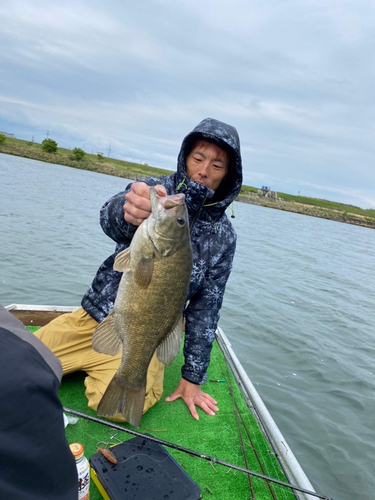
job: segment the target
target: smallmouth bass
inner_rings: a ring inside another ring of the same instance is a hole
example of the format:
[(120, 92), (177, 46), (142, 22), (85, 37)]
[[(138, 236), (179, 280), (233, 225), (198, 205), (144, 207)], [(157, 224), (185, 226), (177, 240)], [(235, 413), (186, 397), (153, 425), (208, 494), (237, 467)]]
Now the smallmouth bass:
[(117, 255), (114, 264), (114, 270), (123, 272), (113, 310), (108, 316), (94, 331), (92, 344), (95, 351), (115, 356), (122, 350), (122, 359), (118, 370), (106, 390), (98, 406), (97, 413), (102, 416), (112, 416), (121, 413), (129, 423), (138, 427), (142, 416), (145, 397), (147, 370), (155, 350), (159, 360), (165, 364), (170, 365), (179, 352), (182, 336), (182, 314), (189, 286), (192, 263), (188, 214), (183, 193), (167, 196), (158, 196), (155, 189), (150, 187), (150, 196), (152, 213), (137, 229), (129, 248)]

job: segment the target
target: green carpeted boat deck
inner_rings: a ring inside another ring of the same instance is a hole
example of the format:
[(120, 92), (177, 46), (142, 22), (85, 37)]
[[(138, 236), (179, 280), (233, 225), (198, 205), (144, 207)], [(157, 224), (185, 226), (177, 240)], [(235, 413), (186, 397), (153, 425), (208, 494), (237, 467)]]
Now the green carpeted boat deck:
[[(182, 351), (170, 367), (166, 367), (163, 398), (143, 416), (140, 427), (136, 430), (195, 451), (285, 482), (288, 482), (274, 453), (255, 417), (246, 404), (226, 363), (220, 348), (215, 341), (212, 353), (207, 382), (203, 389), (218, 401), (219, 412), (213, 417), (206, 415), (202, 410), (198, 409), (200, 420), (196, 421), (191, 416), (184, 402), (180, 399), (169, 404), (163, 399), (175, 389), (180, 378), (180, 368), (183, 362)], [(204, 499), (232, 500), (253, 499), (257, 500), (296, 499), (291, 489), (247, 474), (170, 448), (165, 448), (200, 488)], [(126, 433), (115, 430), (98, 423), (79, 418), (77, 424), (66, 426), (66, 436), (69, 443), (78, 442), (84, 445), (87, 459), (96, 452), (98, 447), (111, 446), (134, 437)], [(59, 394), (63, 406), (96, 417), (96, 413), (87, 407), (87, 402), (84, 392), (84, 372), (79, 372), (64, 376)], [(90, 490), (90, 500), (98, 500), (102, 497), (92, 480)], [(225, 379), (225, 382), (210, 382), (211, 379)], [(129, 424), (123, 422), (122, 427), (133, 429)], [(244, 438), (241, 446), (240, 431)], [(35, 327), (29, 328), (35, 331)]]

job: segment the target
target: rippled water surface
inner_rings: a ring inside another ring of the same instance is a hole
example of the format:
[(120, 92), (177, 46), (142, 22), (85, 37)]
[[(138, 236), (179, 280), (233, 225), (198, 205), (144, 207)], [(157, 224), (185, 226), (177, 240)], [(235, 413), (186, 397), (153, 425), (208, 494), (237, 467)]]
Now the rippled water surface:
[[(235, 203), (235, 217), (232, 221), (238, 233), (238, 243), (233, 272), (228, 283), (220, 323), (233, 345), (235, 351), (283, 434), (316, 490), (337, 500), (373, 500), (375, 496), (375, 263), (375, 230), (249, 205)], [(101, 262), (113, 251), (114, 243), (103, 234), (99, 225), (99, 209), (108, 198), (126, 187), (128, 180), (0, 154), (0, 304), (14, 303), (74, 305), (79, 303)]]

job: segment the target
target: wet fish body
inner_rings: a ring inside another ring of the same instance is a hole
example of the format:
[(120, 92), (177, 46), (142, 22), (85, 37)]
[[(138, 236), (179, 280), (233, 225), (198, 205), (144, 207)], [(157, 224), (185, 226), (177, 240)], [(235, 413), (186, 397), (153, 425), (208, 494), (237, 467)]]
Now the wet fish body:
[(138, 426), (142, 417), (146, 388), (147, 369), (155, 350), (159, 360), (169, 365), (178, 354), (182, 337), (182, 313), (189, 286), (192, 262), (188, 216), (183, 193), (159, 198), (153, 186), (150, 190), (152, 213), (138, 228), (129, 248), (117, 255), (114, 265), (115, 270), (123, 272), (113, 310), (109, 315), (94, 331), (92, 345), (97, 352), (113, 355), (117, 354), (123, 349), (120, 367), (110, 383), (99, 404), (97, 411), (98, 415), (113, 416), (120, 413), (134, 426)]

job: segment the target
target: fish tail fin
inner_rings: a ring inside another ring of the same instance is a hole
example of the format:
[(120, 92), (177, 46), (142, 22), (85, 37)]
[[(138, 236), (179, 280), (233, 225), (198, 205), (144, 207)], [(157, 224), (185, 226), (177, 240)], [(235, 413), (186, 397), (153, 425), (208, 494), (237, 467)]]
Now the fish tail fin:
[(126, 420), (133, 426), (138, 427), (142, 417), (146, 391), (146, 383), (142, 387), (135, 389), (129, 386), (126, 379), (116, 374), (111, 381), (106, 390), (98, 406), (97, 411), (97, 415), (109, 417), (119, 413), (123, 415)]

